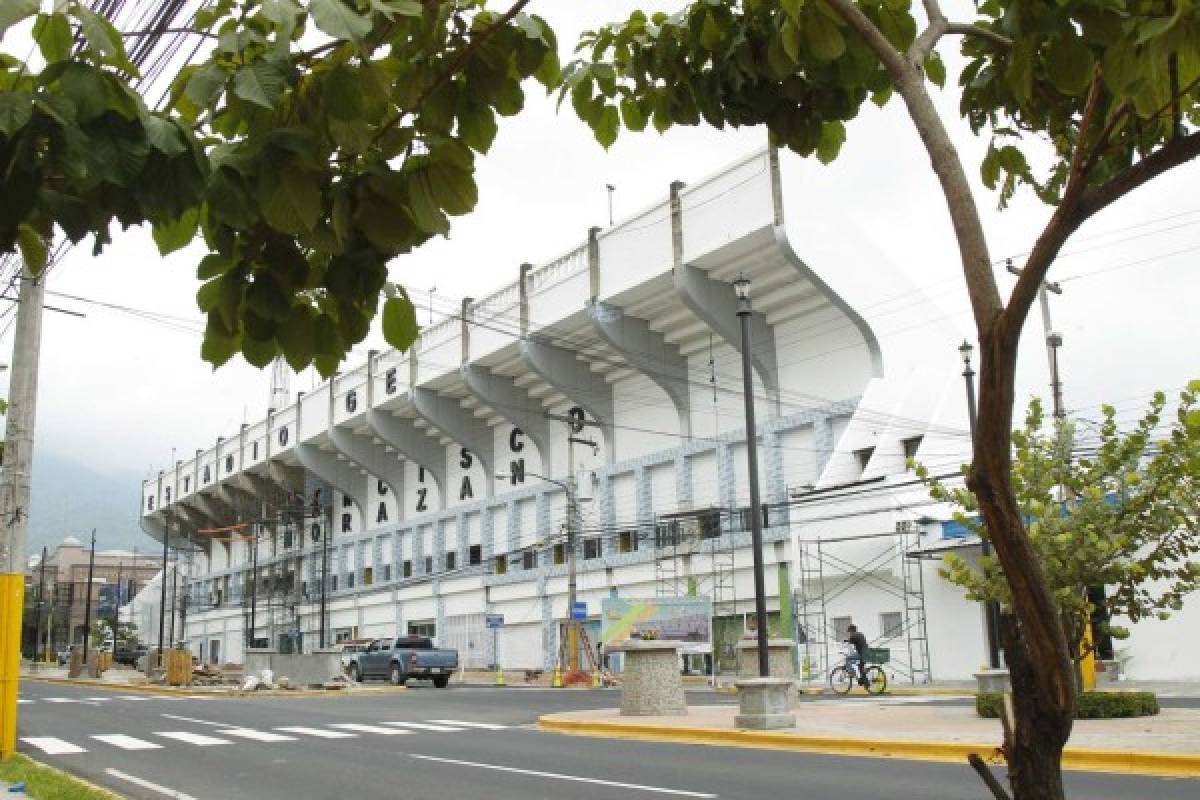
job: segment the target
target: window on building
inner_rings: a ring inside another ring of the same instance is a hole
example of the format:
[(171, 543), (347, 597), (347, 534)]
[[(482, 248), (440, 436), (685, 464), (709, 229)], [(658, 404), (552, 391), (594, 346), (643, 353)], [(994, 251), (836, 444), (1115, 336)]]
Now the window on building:
[(374, 576), (372, 567), (365, 567), (363, 571), (363, 587), (372, 585)]
[(887, 639), (899, 638), (904, 634), (903, 615), (901, 612), (883, 612), (879, 615), (880, 625), (881, 637)]
[(355, 574), (352, 572), (346, 574), (345, 588), (349, 589), (353, 589), (355, 585)]
[(382, 579), (384, 582), (388, 582), (392, 580), (392, 568), (390, 564), (384, 564), (383, 567), (383, 572)]
[(537, 564), (536, 552), (531, 549), (527, 549), (521, 552), (522, 564), (522, 569), (527, 570), (532, 570), (536, 568)]
[(583, 539), (583, 558), (587, 560), (600, 558), (602, 553), (602, 541), (600, 537), (591, 537)]
[(456, 569), (457, 563), (457, 555), (456, 551), (448, 551), (445, 556), (445, 566), (446, 570), (452, 570)]
[(307, 598), (308, 594), (308, 588), (307, 581), (301, 581), (301, 587), (300, 592), (303, 597)]
[[(748, 506), (737, 510), (737, 521), (736, 530), (743, 531), (750, 531), (752, 527), (751, 509)], [(764, 528), (769, 527), (771, 518), (769, 505), (765, 503), (760, 503), (762, 525)]]
[(919, 435), (918, 436), (910, 437), (902, 440), (904, 456), (906, 460), (915, 459), (924, 437)]
[(283, 534), (283, 549), (291, 549), (293, 545), (293, 533), (290, 529), (286, 529)]
[(696, 519), (700, 537), (704, 539), (709, 539), (718, 537), (721, 533), (721, 514), (719, 510), (714, 509), (699, 514)]
[(436, 637), (436, 623), (432, 620), (410, 621), (407, 626), (408, 635), (413, 636), (421, 636), (433, 639)]
[(627, 530), (619, 532), (618, 543), (618, 548), (619, 552), (624, 553), (634, 552), (638, 550), (639, 537), (637, 530)]
[(848, 616), (843, 617), (833, 617), (831, 621), (834, 633), (835, 641), (840, 643), (848, 637), (848, 629), (852, 622), (852, 618)]
[(499, 555), (495, 557), (495, 566), (494, 570), (495, 574), (501, 575), (507, 572), (507, 555)]
[(673, 520), (666, 522), (658, 523), (655, 528), (655, 544), (656, 548), (662, 548), (676, 546), (679, 542), (679, 525), (677, 520)]
[(336, 592), (338, 589), (338, 575), (331, 575), (331, 584), (330, 591)]
[(865, 471), (867, 468), (874, 453), (875, 449), (874, 447), (868, 447), (853, 451), (860, 471)]
[(482, 563), (482, 547), (478, 544), (469, 546), (469, 565), (478, 565)]
[(425, 574), (431, 574), (433, 571), (433, 558), (431, 555), (425, 557), (424, 564), (424, 570)]
[(411, 560), (404, 560), (402, 566), (402, 573), (403, 577), (407, 578), (412, 576), (413, 572), (413, 565)]
[(558, 566), (566, 562), (566, 550), (565, 545), (560, 543), (561, 544), (555, 544), (552, 549), (552, 563)]

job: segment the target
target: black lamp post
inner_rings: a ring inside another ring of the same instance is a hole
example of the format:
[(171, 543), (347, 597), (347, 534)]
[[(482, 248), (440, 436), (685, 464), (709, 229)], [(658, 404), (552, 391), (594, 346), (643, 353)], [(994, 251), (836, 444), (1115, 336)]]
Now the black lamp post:
[(753, 389), (753, 373), (751, 359), (751, 341), (750, 322), (752, 311), (749, 296), (750, 280), (740, 273), (733, 284), (737, 297), (737, 314), (740, 324), (748, 472), (755, 595), (755, 608), (759, 673), (760, 677), (769, 677), (768, 638), (764, 567), (762, 548), (762, 521), (758, 482), (756, 428)]
[[(963, 360), (964, 366), (963, 376), (965, 382), (968, 410), (968, 420), (973, 454), (976, 429), (977, 413), (974, 382), (975, 372), (972, 367), (973, 346), (965, 339), (958, 349)], [(1000, 651), (998, 637), (998, 628), (999, 606), (995, 600), (985, 601), (985, 627), (990, 668), (995, 669), (1000, 668)], [(988, 557), (991, 553), (990, 542), (985, 538), (981, 540), (981, 554)]]

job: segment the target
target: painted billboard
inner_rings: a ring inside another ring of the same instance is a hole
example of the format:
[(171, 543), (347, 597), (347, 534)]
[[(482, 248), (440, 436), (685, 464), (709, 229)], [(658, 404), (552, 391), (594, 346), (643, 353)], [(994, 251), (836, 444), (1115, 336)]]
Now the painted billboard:
[(603, 599), (601, 639), (605, 646), (636, 636), (650, 630), (657, 632), (658, 638), (683, 643), (682, 652), (711, 652), (711, 633), (712, 603), (709, 597), (665, 597), (641, 599), (611, 597)]

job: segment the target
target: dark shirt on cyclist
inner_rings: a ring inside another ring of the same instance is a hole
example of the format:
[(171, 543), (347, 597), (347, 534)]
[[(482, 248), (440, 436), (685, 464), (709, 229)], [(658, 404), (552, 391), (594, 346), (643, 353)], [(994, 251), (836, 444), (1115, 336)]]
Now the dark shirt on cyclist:
[(867, 640), (861, 632), (855, 631), (849, 634), (845, 641), (853, 645), (860, 661), (864, 659), (867, 646)]

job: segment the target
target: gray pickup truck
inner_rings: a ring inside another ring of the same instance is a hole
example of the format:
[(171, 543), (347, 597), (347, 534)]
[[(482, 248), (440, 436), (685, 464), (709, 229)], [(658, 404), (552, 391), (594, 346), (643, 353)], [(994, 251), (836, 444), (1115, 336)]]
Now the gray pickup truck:
[(376, 639), (364, 651), (351, 655), (348, 671), (351, 679), (357, 682), (374, 677), (388, 679), (393, 685), (403, 685), (410, 679), (430, 679), (437, 688), (446, 688), (451, 675), (458, 666), (458, 655), (457, 650), (434, 648), (429, 637), (407, 636), (394, 639)]

